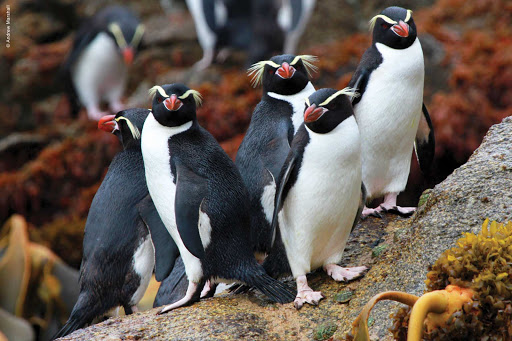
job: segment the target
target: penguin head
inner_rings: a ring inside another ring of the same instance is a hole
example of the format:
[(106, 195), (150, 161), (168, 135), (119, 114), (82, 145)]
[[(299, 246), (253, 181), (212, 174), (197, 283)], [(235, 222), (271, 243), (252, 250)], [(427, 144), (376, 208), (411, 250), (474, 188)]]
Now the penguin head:
[(123, 59), (125, 64), (129, 65), (132, 63), (144, 33), (144, 26), (135, 15), (135, 14), (128, 9), (121, 6), (113, 6), (109, 8), (108, 7), (106, 16), (109, 18), (109, 22), (106, 31), (114, 40)]
[(131, 109), (127, 109), (119, 112), (115, 115), (107, 115), (101, 118), (98, 123), (98, 128), (107, 132), (112, 133), (117, 136), (122, 144), (124, 149), (140, 147), (140, 137), (144, 122), (150, 112), (148, 109), (136, 108)]
[(270, 60), (262, 61), (254, 64), (248, 69), (249, 76), (252, 76), (252, 85), (255, 87), (261, 83), (263, 86), (264, 93), (268, 92), (272, 92), (283, 95), (292, 95), (297, 93), (304, 89), (309, 82), (312, 71), (317, 71), (317, 67), (313, 63), (317, 61), (317, 57), (309, 55), (292, 55), (286, 54), (272, 57)]
[(351, 98), (356, 97), (357, 95), (354, 89), (348, 88), (339, 91), (329, 88), (324, 88), (316, 91), (307, 98), (305, 103), (304, 120), (305, 125), (312, 131), (320, 134), (324, 134), (330, 132), (346, 119), (353, 115), (353, 110), (351, 102)]
[(404, 49), (412, 45), (416, 39), (417, 35), (416, 27), (412, 15), (412, 11), (399, 7), (394, 6), (387, 8), (370, 20), (370, 28), (373, 32), (373, 43), (381, 43), (393, 49)]
[(193, 90), (182, 84), (177, 83), (159, 86), (155, 86), (148, 91), (152, 99), (152, 111), (155, 118), (162, 125), (170, 127), (179, 126), (191, 121), (196, 121), (196, 108), (202, 103), (202, 96), (198, 91)]

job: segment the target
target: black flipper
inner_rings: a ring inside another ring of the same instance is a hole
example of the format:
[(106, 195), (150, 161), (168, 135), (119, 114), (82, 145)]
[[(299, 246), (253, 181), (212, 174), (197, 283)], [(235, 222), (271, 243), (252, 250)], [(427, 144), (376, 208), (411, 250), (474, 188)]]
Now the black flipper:
[(366, 69), (364, 68), (360, 68), (362, 69), (356, 71), (355, 77), (355, 81), (353, 85), (349, 85), (356, 90), (358, 95), (360, 96), (355, 96), (351, 97), (351, 101), (353, 105), (357, 104), (360, 100), (362, 95), (363, 94), (367, 84), (369, 77), (370, 72)]
[(352, 226), (351, 231), (352, 232), (361, 218), (361, 215), (365, 205), (367, 196), (367, 191), (365, 186), (364, 183), (361, 183), (361, 201), (355, 218)]
[(419, 124), (414, 144), (416, 154), (421, 170), (424, 174), (428, 174), (433, 162), (435, 151), (435, 138), (433, 126), (428, 112), (426, 107), (423, 102), (422, 109), (422, 113)]
[(295, 166), (296, 158), (296, 153), (290, 152), (283, 166), (282, 171), (279, 182), (277, 185), (278, 187), (276, 190), (275, 205), (274, 210), (271, 227), (272, 245), (275, 240), (278, 222), (278, 215), (283, 205), (284, 195), (284, 190), (292, 172)]
[(179, 255), (179, 250), (177, 246), (163, 223), (159, 215), (149, 194), (141, 201), (136, 205), (140, 216), (148, 228), (150, 233), (155, 250), (155, 277), (157, 281), (161, 282), (170, 274), (173, 269), (176, 259)]
[(177, 229), (184, 244), (188, 251), (201, 260), (205, 254), (204, 248), (201, 240), (198, 227), (199, 213), (202, 202), (207, 193), (207, 179), (196, 174), (186, 166), (176, 159), (175, 163), (177, 176), (176, 187), (175, 210)]
[(77, 301), (72, 311), (68, 320), (64, 326), (51, 338), (56, 339), (67, 335), (77, 330), (85, 327), (92, 322), (94, 318), (98, 317), (106, 311), (103, 304), (98, 304), (93, 296), (87, 292), (82, 292), (79, 296)]

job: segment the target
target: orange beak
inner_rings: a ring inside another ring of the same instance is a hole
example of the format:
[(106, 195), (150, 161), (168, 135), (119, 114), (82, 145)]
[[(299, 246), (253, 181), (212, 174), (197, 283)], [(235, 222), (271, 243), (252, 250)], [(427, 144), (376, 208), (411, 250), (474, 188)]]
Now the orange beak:
[(179, 100), (175, 94), (173, 94), (163, 102), (165, 107), (170, 111), (175, 111), (180, 109), (183, 104), (183, 102)]
[(123, 58), (126, 65), (131, 65), (133, 61), (134, 57), (134, 52), (132, 47), (125, 47), (122, 51)]
[(98, 122), (98, 129), (102, 130), (106, 132), (111, 133), (117, 128), (117, 124), (115, 120), (115, 115), (106, 115), (101, 118)]
[(276, 72), (277, 75), (284, 79), (288, 79), (292, 77), (294, 74), (296, 70), (293, 66), (291, 66), (286, 62), (285, 61), (282, 65)]
[(304, 113), (304, 122), (306, 123), (310, 123), (314, 122), (320, 118), (320, 117), (328, 110), (322, 107), (318, 107), (317, 108), (315, 104), (313, 104), (306, 109)]
[(391, 29), (392, 29), (394, 33), (402, 37), (408, 37), (409, 33), (409, 25), (401, 20), (400, 20), (398, 24), (393, 25)]

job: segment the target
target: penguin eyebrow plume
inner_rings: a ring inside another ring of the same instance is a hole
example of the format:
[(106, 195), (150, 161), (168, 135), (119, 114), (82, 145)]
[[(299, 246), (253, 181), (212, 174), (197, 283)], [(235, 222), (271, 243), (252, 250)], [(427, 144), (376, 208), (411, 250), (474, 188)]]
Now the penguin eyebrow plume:
[(345, 88), (335, 93), (330, 96), (323, 102), (318, 105), (320, 106), (324, 106), (330, 103), (332, 100), (341, 95), (345, 95), (351, 98), (354, 98), (359, 96), (359, 93), (357, 93), (356, 89), (348, 87)]
[(291, 65), (295, 65), (301, 59), (307, 72), (309, 77), (311, 77), (312, 72), (316, 72), (318, 71), (318, 67), (312, 63), (318, 62), (318, 58), (317, 56), (309, 55), (297, 55), (290, 64)]
[(404, 22), (408, 22), (412, 16), (413, 11), (409, 9), (408, 8), (406, 17), (404, 21)]
[(114, 23), (109, 24), (108, 28), (112, 33), (117, 43), (120, 48), (123, 48), (127, 46), (127, 44), (121, 29), (119, 25), (116, 22), (112, 22)]
[(182, 95), (177, 98), (182, 99), (184, 99), (191, 95), (193, 96), (196, 106), (200, 106), (202, 103), (202, 96), (198, 91), (191, 89), (189, 89)]
[(150, 89), (149, 89), (148, 93), (151, 99), (153, 100), (157, 92), (163, 97), (168, 98), (169, 96), (161, 86), (155, 85), (157, 86), (154, 86)]
[(369, 22), (370, 27), (370, 31), (373, 31), (375, 24), (376, 20), (379, 18), (383, 19), (383, 20), (392, 25), (398, 24), (397, 23), (397, 22), (382, 14), (381, 14), (374, 16)]
[(115, 118), (115, 121), (118, 122), (121, 120), (127, 121), (126, 122), (131, 133), (133, 138), (135, 139), (139, 139), (141, 135), (139, 129), (133, 125), (133, 123), (128, 119), (125, 117), (122, 116)]
[(134, 47), (138, 46), (141, 40), (145, 30), (145, 28), (143, 24), (139, 24), (137, 27), (131, 42), (130, 45)]
[(252, 77), (251, 83), (254, 88), (260, 84), (261, 84), (265, 65), (268, 65), (274, 68), (278, 68), (281, 66), (280, 65), (270, 60), (264, 60), (266, 61), (261, 61), (254, 64), (248, 69), (248, 73), (249, 77), (253, 76)]
[(305, 101), (305, 102), (308, 107), (311, 106), (309, 99), (310, 98), (306, 98)]

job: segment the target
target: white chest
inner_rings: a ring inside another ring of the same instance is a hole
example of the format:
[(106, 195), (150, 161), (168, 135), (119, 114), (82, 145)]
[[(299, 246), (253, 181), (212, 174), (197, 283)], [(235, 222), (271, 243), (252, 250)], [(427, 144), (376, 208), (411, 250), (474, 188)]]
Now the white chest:
[(360, 137), (355, 120), (352, 116), (328, 134), (318, 134), (310, 132), (311, 141), (304, 150), (303, 160), (297, 180), (289, 192), (279, 218), (284, 243), (287, 248), (288, 257), (307, 257), (306, 263), (314, 267), (335, 255), (341, 255), (359, 204), (361, 177)]
[(268, 95), (276, 99), (288, 102), (292, 107), (293, 112), (292, 117), (292, 121), (294, 128), (294, 135), (300, 126), (303, 122), (303, 116), (305, 99), (309, 97), (315, 90), (310, 81), (304, 89), (297, 93), (293, 95), (282, 95), (268, 91)]
[(379, 43), (375, 44), (383, 58), (382, 63), (371, 74), (365, 91), (361, 100), (355, 107), (355, 112), (361, 133), (364, 140), (366, 134), (370, 132), (378, 141), (389, 138), (391, 134), (398, 132), (400, 137), (404, 138), (403, 133), (408, 136), (415, 133), (419, 120), (423, 98), (424, 70), (423, 56), (420, 43), (418, 39), (408, 48), (403, 50), (393, 49)]
[(75, 87), (79, 89), (94, 87), (100, 95), (110, 91), (111, 87), (117, 87), (122, 86), (126, 76), (126, 67), (122, 60), (117, 47), (113, 39), (103, 32), (98, 34), (90, 44), (86, 47), (73, 66), (71, 70)]

